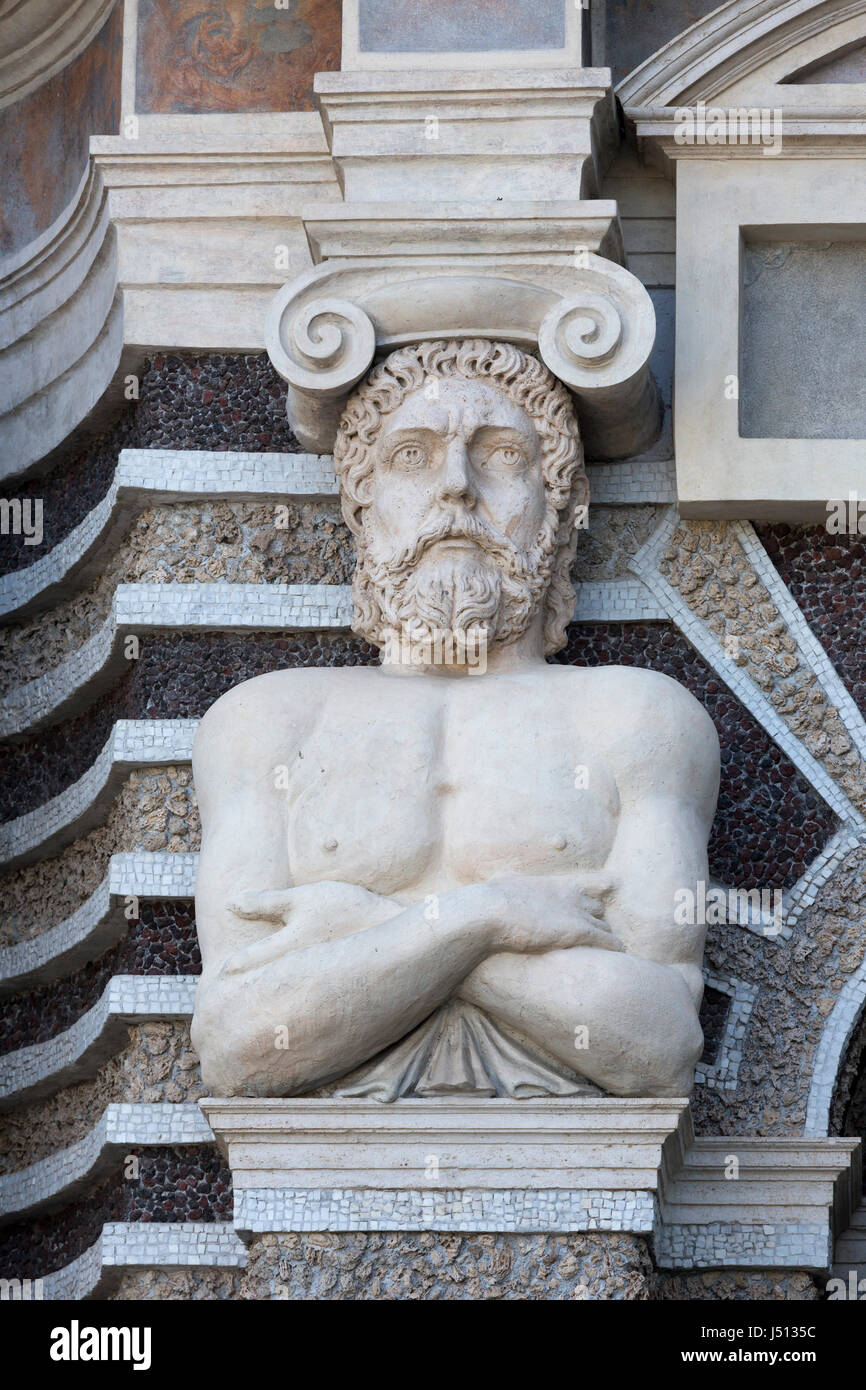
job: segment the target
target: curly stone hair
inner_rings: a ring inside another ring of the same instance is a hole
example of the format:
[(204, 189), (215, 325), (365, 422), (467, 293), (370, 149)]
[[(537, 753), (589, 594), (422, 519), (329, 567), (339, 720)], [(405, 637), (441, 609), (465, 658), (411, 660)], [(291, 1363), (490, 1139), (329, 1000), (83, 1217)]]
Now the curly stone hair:
[[(380, 362), (347, 401), (334, 447), (334, 463), (340, 482), (342, 511), (347, 524), (359, 541), (363, 534), (363, 511), (370, 501), (370, 483), (375, 461), (374, 446), (384, 417), (397, 409), (408, 394), (424, 388), (431, 379), (484, 379), (526, 411), (537, 430), (541, 447), (541, 468), (547, 495), (547, 509), (538, 544), (548, 559), (549, 581), (544, 610), (544, 642), (547, 655), (560, 649), (566, 642), (566, 629), (574, 613), (574, 590), (569, 576), (577, 545), (577, 507), (588, 502), (588, 487), (578, 424), (569, 392), (538, 359), (510, 344), (473, 339), (469, 340), (438, 340), (402, 347)], [(355, 628), (374, 643), (378, 637), (364, 596), (359, 564), (353, 593), (359, 618)]]

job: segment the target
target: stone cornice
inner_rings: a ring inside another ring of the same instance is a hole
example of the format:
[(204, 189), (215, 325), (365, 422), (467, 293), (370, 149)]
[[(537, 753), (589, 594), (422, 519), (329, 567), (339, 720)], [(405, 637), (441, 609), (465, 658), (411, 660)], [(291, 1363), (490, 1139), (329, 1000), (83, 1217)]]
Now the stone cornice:
[(615, 90), (628, 115), (639, 109), (690, 105), (700, 100), (713, 102), (738, 81), (815, 34), (825, 36), (828, 53), (833, 51), (833, 26), (866, 14), (866, 0), (763, 0), (730, 0), (669, 42), (637, 67)]
[[(687, 1101), (620, 1098), (516, 1101), (466, 1098), (451, 1100), (402, 1100), (388, 1105), (356, 1099), (209, 1099), (199, 1102), (231, 1167), (235, 1194), (235, 1227), (244, 1240), (259, 1232), (316, 1229), (499, 1231), (629, 1230), (652, 1238), (657, 1264), (663, 1268), (745, 1267), (830, 1269), (833, 1236), (846, 1228), (860, 1195), (860, 1140), (694, 1136)], [(429, 1155), (442, 1155), (436, 1174), (430, 1174)]]
[(566, 187), (580, 197), (597, 197), (603, 172), (619, 140), (608, 69), (515, 70), (495, 69), (436, 71), (436, 69), (318, 73), (314, 90), (345, 199), (420, 200), (431, 180), (461, 198), (555, 198)]

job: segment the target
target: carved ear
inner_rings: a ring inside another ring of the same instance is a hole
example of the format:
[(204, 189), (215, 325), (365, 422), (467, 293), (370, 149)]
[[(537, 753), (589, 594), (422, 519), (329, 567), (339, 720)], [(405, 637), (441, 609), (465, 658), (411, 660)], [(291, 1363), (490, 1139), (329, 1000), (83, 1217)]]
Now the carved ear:
[(590, 498), (590, 489), (589, 480), (585, 472), (582, 471), (576, 474), (573, 485), (571, 499), (572, 507), (584, 506), (588, 506)]

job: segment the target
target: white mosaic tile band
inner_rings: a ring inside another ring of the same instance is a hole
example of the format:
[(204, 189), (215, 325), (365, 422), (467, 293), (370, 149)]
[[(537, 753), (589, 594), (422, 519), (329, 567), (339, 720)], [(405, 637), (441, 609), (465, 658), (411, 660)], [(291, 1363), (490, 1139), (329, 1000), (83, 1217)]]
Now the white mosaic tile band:
[(240, 1232), (297, 1231), (362, 1231), (561, 1232), (599, 1230), (649, 1233), (653, 1229), (654, 1201), (652, 1192), (567, 1189), (310, 1189), (250, 1188), (235, 1190), (234, 1224)]
[(101, 1063), (120, 1050), (127, 1039), (127, 1023), (192, 1018), (198, 976), (150, 976), (116, 975), (109, 981), (96, 1004), (68, 1029), (45, 1041), (5, 1054), (0, 1072), (0, 1111), (49, 1094), (65, 1086), (93, 1075)]
[(194, 896), (198, 857), (197, 853), (153, 852), (140, 851), (111, 855), (107, 876), (89, 898), (71, 916), (37, 936), (0, 949), (0, 995), (49, 982), (96, 958), (123, 937), (129, 925), (124, 911), (128, 899), (188, 899)]
[(864, 843), (864, 837), (848, 827), (843, 826), (832, 836), (823, 849), (792, 888), (785, 893), (784, 912), (785, 929), (778, 935), (783, 939), (789, 937), (800, 916), (814, 903), (821, 889), (835, 873), (840, 864), (851, 851)]
[(791, 731), (748, 674), (731, 659), (710, 629), (689, 607), (675, 588), (669, 584), (659, 570), (660, 555), (668, 546), (679, 519), (675, 508), (671, 508), (655, 532), (631, 560), (629, 569), (644, 582), (679, 629), (740, 701), (753, 715), (841, 820), (858, 832), (866, 831), (866, 821), (822, 766)]
[(348, 585), (207, 583), (175, 584), (119, 584), (113, 599), (111, 613), (97, 633), (80, 646), (70, 657), (41, 676), (13, 689), (0, 700), (0, 736), (7, 737), (78, 712), (129, 668), (125, 642), (129, 636), (146, 637), (148, 632), (168, 630), (292, 631), (349, 630), (352, 614), (351, 591)]
[[(56, 668), (10, 691), (0, 700), (0, 737), (14, 736), (78, 712), (127, 670), (126, 639), (130, 636), (145, 637), (148, 632), (201, 630), (234, 632), (350, 630), (352, 618), (351, 589), (349, 585), (216, 583), (120, 584), (115, 592), (111, 613), (99, 630)], [(578, 587), (574, 621), (666, 621), (667, 614), (639, 579), (588, 582)]]
[[(315, 500), (337, 496), (338, 488), (330, 455), (130, 449), (121, 451), (112, 487), (86, 518), (48, 553), (26, 567), (0, 578), (0, 617), (23, 613), (59, 600), (97, 575), (105, 552), (118, 542), (140, 510), (162, 504), (202, 500), (268, 501)], [(671, 502), (676, 499), (674, 460), (587, 465), (592, 505), (628, 505)]]
[(68, 1201), (121, 1163), (130, 1148), (165, 1145), (178, 1146), (213, 1142), (213, 1134), (197, 1104), (145, 1103), (109, 1103), (97, 1125), (79, 1142), (56, 1152), (29, 1167), (0, 1176), (0, 1218), (5, 1219), (25, 1213), (31, 1214), (62, 1199)]
[(669, 615), (642, 581), (613, 580), (588, 582), (578, 585), (574, 618), (575, 622), (604, 622), (667, 621)]
[(131, 1223), (105, 1223), (99, 1240), (84, 1254), (64, 1268), (43, 1278), (43, 1297), (47, 1300), (80, 1300), (108, 1290), (127, 1269), (243, 1268), (248, 1260), (246, 1248), (230, 1223)]
[(28, 611), (40, 598), (42, 603), (59, 601), (58, 585), (66, 592), (82, 587), (98, 570), (106, 550), (118, 541), (140, 511), (160, 504), (221, 499), (284, 502), (294, 500), (308, 501), (331, 497), (338, 493), (331, 456), (304, 454), (267, 454), (133, 449), (121, 451), (115, 477), (109, 492), (71, 533), (32, 564), (0, 579), (0, 617)]
[(744, 981), (731, 977), (718, 976), (704, 968), (705, 984), (731, 997), (731, 1002), (714, 1064), (698, 1063), (695, 1070), (695, 1080), (722, 1090), (736, 1090), (739, 1067), (743, 1054), (747, 1030), (753, 1006), (758, 994), (758, 989)]
[(96, 760), (78, 780), (57, 796), (18, 818), (0, 824), (0, 861), (7, 866), (28, 862), (61, 847), (96, 825), (117, 794), (128, 773), (135, 768), (190, 763), (197, 719), (179, 720), (118, 720)]
[(829, 1222), (803, 1222), (732, 1223), (716, 1222), (701, 1224), (664, 1225), (656, 1237), (656, 1263), (663, 1268), (725, 1268), (762, 1269), (785, 1268), (826, 1270), (832, 1262), (832, 1238)]
[(657, 460), (633, 460), (610, 464), (588, 464), (586, 471), (590, 486), (590, 509), (596, 505), (616, 506), (629, 505), (667, 504), (677, 501), (675, 460), (671, 459)]
[(866, 961), (864, 961), (845, 983), (826, 1022), (814, 1057), (804, 1130), (805, 1136), (826, 1136), (829, 1130), (830, 1112), (837, 1079), (845, 1052), (866, 1001)]

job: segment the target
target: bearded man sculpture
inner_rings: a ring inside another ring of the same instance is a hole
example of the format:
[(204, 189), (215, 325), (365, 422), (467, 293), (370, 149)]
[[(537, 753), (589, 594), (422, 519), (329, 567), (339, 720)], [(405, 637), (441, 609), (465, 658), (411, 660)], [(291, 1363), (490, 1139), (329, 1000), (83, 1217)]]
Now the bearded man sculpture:
[(435, 341), (393, 352), (349, 399), (335, 447), (344, 516), (358, 543), (354, 630), (384, 649), (382, 667), (283, 670), (242, 683), (216, 702), (201, 722), (192, 759), (204, 831), (195, 908), (204, 964), (192, 1032), (210, 1091), (226, 1095), (454, 1096), (688, 1095), (700, 1052), (703, 928), (675, 923), (676, 893), (707, 877), (706, 845), (718, 792), (719, 750), (713, 723), (691, 695), (664, 674), (622, 667), (577, 668), (544, 661), (563, 644), (575, 602), (570, 573), (587, 486), (572, 399), (539, 361), (508, 344)]

